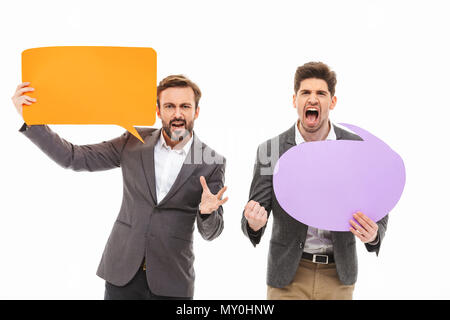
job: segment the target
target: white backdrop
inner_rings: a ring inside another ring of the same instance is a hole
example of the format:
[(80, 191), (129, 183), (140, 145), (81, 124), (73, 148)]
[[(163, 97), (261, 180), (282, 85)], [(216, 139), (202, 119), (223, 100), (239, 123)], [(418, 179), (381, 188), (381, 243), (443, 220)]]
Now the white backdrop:
[[(103, 249), (120, 207), (122, 192), (120, 169), (96, 173), (78, 173), (60, 168), (17, 131), (23, 123), (9, 99), (21, 79), (20, 54), (25, 48), (67, 45), (149, 46), (158, 52), (158, 80), (172, 73), (183, 73), (199, 84), (203, 92), (200, 114), (194, 128), (202, 140), (227, 157), (226, 183), (230, 200), (224, 207), (225, 229), (221, 236), (212, 242), (206, 242), (196, 233), (195, 239), (196, 299), (266, 299), (266, 262), (272, 221), (260, 245), (255, 249), (240, 231), (241, 213), (247, 200), (256, 148), (259, 143), (284, 131), (296, 121), (296, 112), (292, 107), (293, 80), (296, 67), (308, 61), (324, 61), (337, 72), (337, 105), (331, 116), (335, 122), (352, 123), (368, 130), (382, 139), (402, 156), (407, 170), (407, 183), (401, 200), (391, 213), (387, 232), (379, 257), (366, 252), (362, 244), (358, 244), (359, 274), (354, 299), (449, 299), (448, 244), (449, 207), (447, 201), (450, 157), (446, 124), (450, 114), (448, 75), (450, 71), (448, 38), (450, 5), (445, 1), (228, 1), (77, 1), (26, 1), (2, 3), (0, 7), (0, 28), (2, 32), (0, 94), (1, 129), (0, 292), (0, 299), (103, 299), (104, 281), (95, 275)], [(119, 126), (50, 126), (61, 136), (76, 144), (100, 142), (120, 135), (123, 131)]]

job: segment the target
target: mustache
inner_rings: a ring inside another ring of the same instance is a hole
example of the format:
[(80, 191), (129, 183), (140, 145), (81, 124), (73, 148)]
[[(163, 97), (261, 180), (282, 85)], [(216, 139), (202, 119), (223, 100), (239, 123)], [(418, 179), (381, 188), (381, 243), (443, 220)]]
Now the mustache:
[(170, 120), (169, 125), (172, 125), (174, 121), (175, 122), (183, 122), (184, 125), (186, 125), (186, 121), (183, 119), (179, 118), (175, 118), (175, 119)]

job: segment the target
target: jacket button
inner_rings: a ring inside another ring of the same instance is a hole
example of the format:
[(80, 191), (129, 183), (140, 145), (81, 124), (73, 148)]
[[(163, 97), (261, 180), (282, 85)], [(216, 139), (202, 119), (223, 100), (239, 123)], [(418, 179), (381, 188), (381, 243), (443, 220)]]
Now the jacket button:
[(304, 243), (302, 242), (300, 242), (299, 247), (302, 248), (304, 247)]

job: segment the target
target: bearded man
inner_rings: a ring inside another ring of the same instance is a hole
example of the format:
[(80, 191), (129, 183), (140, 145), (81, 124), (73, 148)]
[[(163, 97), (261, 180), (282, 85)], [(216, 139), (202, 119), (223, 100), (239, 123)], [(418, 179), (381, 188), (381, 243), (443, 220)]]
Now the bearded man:
[[(123, 175), (123, 198), (122, 205), (103, 253), (97, 275), (105, 280), (105, 299), (146, 299), (150, 300), (173, 299), (192, 299), (194, 294), (193, 243), (194, 223), (204, 239), (212, 240), (220, 235), (223, 229), (223, 205), (228, 198), (222, 199), (224, 192), (225, 159), (199, 140), (193, 130), (195, 119), (199, 117), (201, 91), (197, 85), (183, 75), (171, 75), (162, 80), (157, 87), (157, 114), (162, 122), (162, 128), (137, 128), (138, 132), (144, 140), (144, 144), (128, 132), (112, 140), (93, 145), (75, 145), (61, 138), (46, 125), (23, 125), (20, 131), (52, 159), (63, 167), (79, 171), (98, 171), (121, 167)], [(33, 91), (29, 83), (23, 83), (18, 86), (12, 100), (21, 117), (23, 106), (31, 108), (36, 99), (27, 96), (26, 92)], [(78, 194), (77, 199), (82, 198), (82, 194)]]

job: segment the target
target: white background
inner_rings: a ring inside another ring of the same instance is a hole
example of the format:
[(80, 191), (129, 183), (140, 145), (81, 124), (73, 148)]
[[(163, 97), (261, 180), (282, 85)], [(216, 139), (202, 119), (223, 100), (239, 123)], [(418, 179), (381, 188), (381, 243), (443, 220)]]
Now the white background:
[[(224, 207), (225, 229), (221, 236), (212, 242), (206, 242), (196, 233), (195, 241), (196, 299), (266, 299), (266, 264), (271, 225), (258, 247), (254, 248), (240, 230), (241, 213), (247, 200), (256, 148), (259, 143), (284, 131), (296, 121), (296, 112), (292, 107), (293, 80), (296, 67), (308, 61), (324, 61), (338, 73), (337, 93), (338, 103), (331, 115), (333, 121), (356, 124), (380, 137), (402, 156), (407, 170), (407, 181), (402, 198), (391, 213), (387, 233), (378, 258), (358, 244), (359, 274), (354, 299), (450, 299), (448, 226), (450, 222), (448, 201), (449, 163), (448, 139), (450, 52), (448, 45), (449, 5), (446, 1), (228, 1), (77, 1), (26, 1), (2, 3), (0, 9), (1, 50), (0, 69), (1, 132), (0, 253), (0, 299), (103, 299), (104, 281), (95, 275), (103, 249), (121, 204), (122, 181), (120, 169), (96, 173), (77, 173), (60, 168), (17, 131), (23, 122), (9, 100), (21, 78), (20, 53), (27, 48), (66, 45), (144, 46), (155, 48), (158, 54), (158, 80), (172, 73), (184, 73), (197, 83), (203, 91), (200, 114), (194, 128), (202, 140), (227, 157), (226, 183), (230, 200)], [(120, 135), (124, 130), (117, 126), (51, 126), (64, 138), (78, 144), (100, 142)]]

